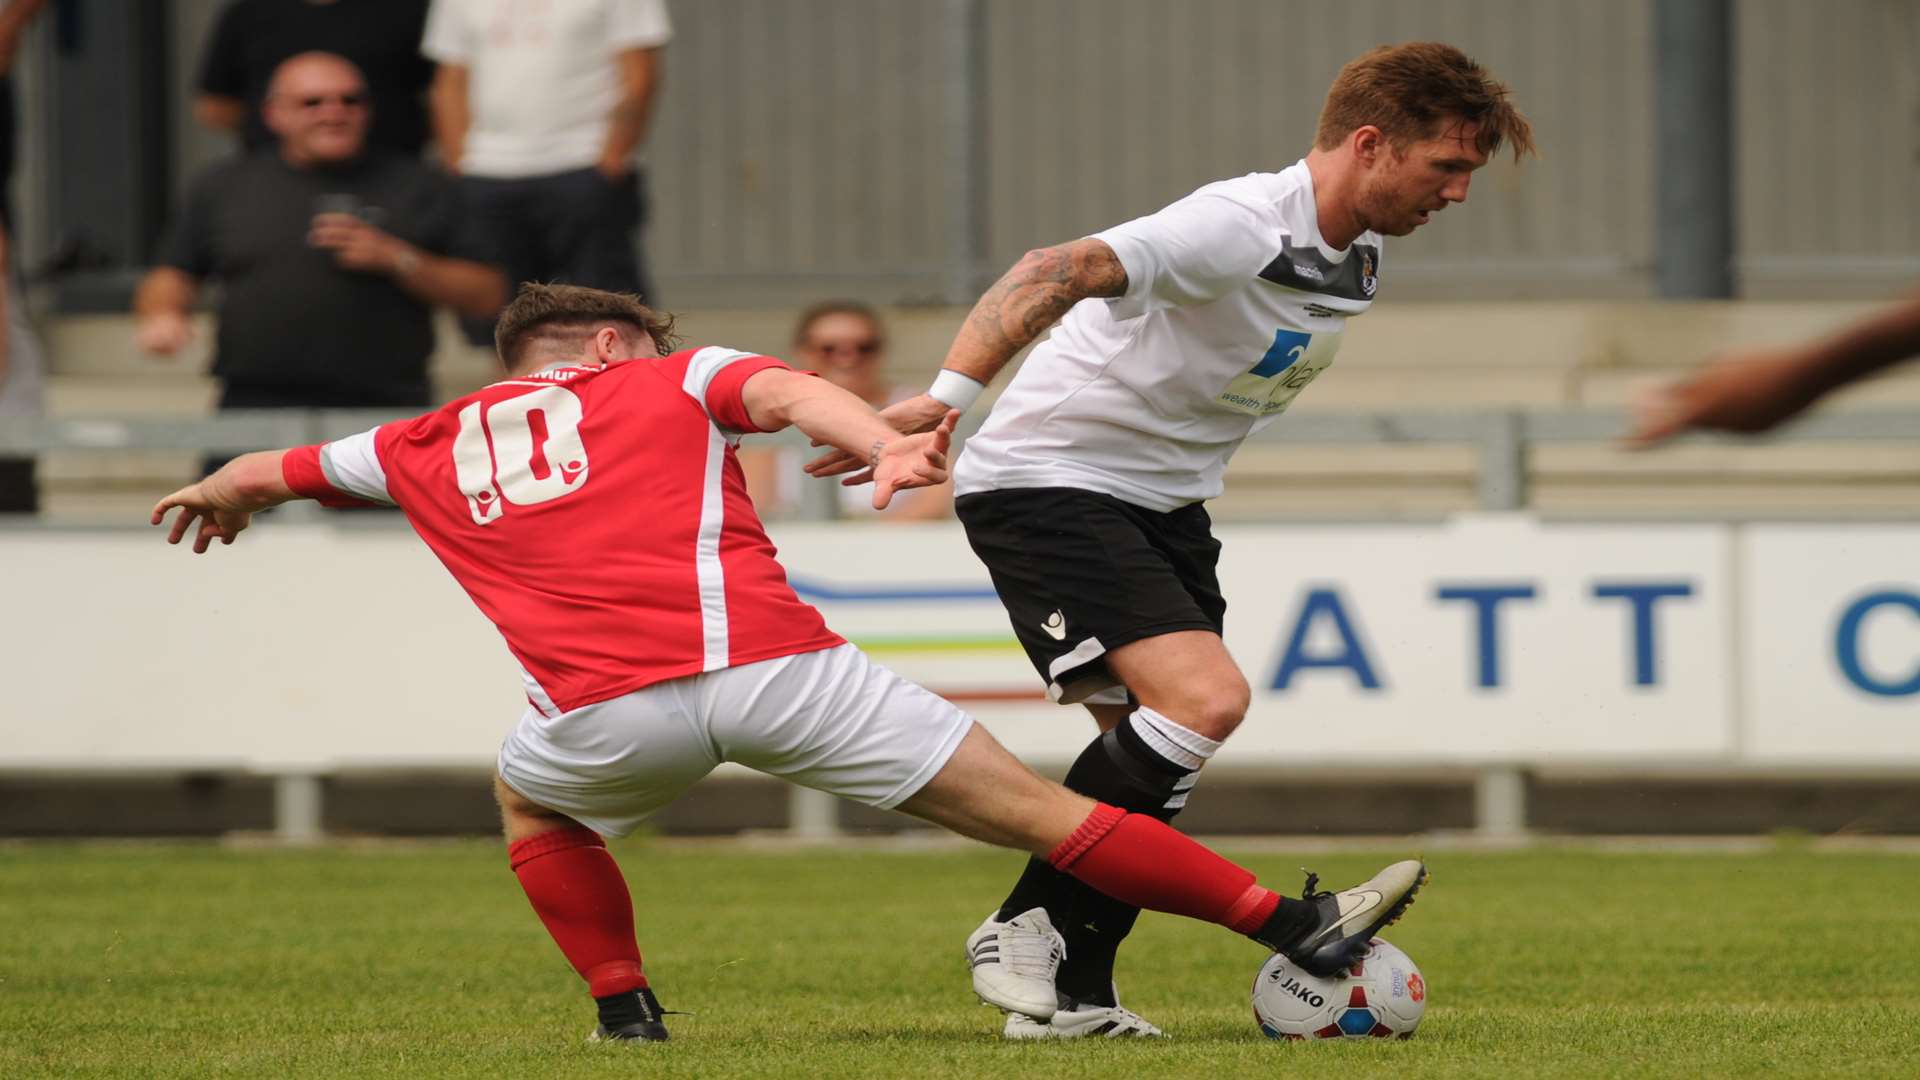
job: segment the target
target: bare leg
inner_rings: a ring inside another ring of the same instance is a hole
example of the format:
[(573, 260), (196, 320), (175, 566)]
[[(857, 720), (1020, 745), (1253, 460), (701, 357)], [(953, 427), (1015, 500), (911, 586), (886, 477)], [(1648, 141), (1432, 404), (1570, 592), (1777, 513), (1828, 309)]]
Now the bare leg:
[(1147, 815), (1129, 814), (1070, 791), (1031, 772), (976, 723), (942, 771), (898, 808), (971, 838), (1031, 852), (1092, 885), (1134, 904), (1227, 925), (1242, 933), (1253, 933), (1273, 911), (1280, 898), (1254, 884), (1253, 875)]
[(1180, 631), (1137, 640), (1112, 650), (1105, 656), (1109, 669), (1141, 704), (1210, 739), (1224, 739), (1242, 722), (1251, 697), (1248, 684), (1219, 637), (1207, 631)]
[(941, 772), (897, 808), (975, 840), (1045, 856), (1065, 840), (1095, 809), (1095, 801), (1041, 778), (1006, 750), (989, 732), (975, 723)]
[(536, 804), (507, 785), (497, 775), (494, 780), (494, 795), (500, 808), (505, 839), (510, 844), (547, 832), (564, 829), (580, 829), (585, 828), (571, 818)]

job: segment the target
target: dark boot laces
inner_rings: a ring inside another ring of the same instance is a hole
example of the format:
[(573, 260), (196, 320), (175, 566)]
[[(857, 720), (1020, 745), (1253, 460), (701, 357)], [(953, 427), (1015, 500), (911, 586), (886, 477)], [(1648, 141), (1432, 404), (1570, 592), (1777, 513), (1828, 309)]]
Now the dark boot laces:
[(1317, 874), (1301, 866), (1300, 870), (1307, 876), (1299, 899), (1309, 902), (1315, 901), (1333, 895), (1331, 891), (1315, 891), (1320, 880)]

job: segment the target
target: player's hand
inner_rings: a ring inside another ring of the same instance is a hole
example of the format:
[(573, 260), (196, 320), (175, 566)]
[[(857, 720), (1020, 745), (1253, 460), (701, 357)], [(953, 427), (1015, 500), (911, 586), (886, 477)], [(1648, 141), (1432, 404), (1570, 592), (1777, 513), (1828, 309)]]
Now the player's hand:
[(872, 470), (874, 484), (873, 507), (884, 510), (897, 490), (937, 485), (948, 480), (947, 453), (951, 444), (951, 437), (960, 415), (958, 410), (949, 409), (931, 432), (910, 435), (887, 443)]
[(200, 483), (195, 483), (170, 494), (158, 502), (152, 511), (150, 524), (161, 525), (168, 512), (176, 507), (180, 509), (166, 539), (169, 544), (180, 544), (198, 520), (198, 528), (194, 535), (193, 551), (197, 554), (205, 553), (213, 540), (218, 539), (225, 545), (231, 545), (239, 533), (250, 526), (252, 513), (216, 508), (208, 499)]
[(345, 269), (361, 272), (392, 275), (397, 272), (410, 249), (404, 242), (351, 214), (341, 213), (321, 213), (312, 218), (308, 235), (309, 245), (332, 251), (335, 263)]
[(191, 343), (194, 335), (191, 320), (183, 314), (172, 312), (165, 312), (146, 316), (140, 319), (135, 334), (136, 345), (145, 352), (160, 357), (171, 357)]
[[(898, 431), (908, 435), (932, 431), (952, 410), (944, 403), (925, 393), (879, 410), (879, 415)], [(834, 450), (807, 464), (804, 470), (811, 476), (819, 478), (844, 474), (862, 468), (863, 464), (857, 456), (840, 450)], [(868, 478), (863, 474), (848, 481), (849, 486), (863, 482)]]
[(1645, 449), (1689, 430), (1713, 430), (1751, 434), (1772, 428), (1806, 408), (1820, 395), (1820, 389), (1808, 376), (1807, 358), (1799, 352), (1765, 350), (1728, 355), (1697, 373), (1641, 395), (1632, 405), (1633, 428), (1623, 441), (1630, 448)]

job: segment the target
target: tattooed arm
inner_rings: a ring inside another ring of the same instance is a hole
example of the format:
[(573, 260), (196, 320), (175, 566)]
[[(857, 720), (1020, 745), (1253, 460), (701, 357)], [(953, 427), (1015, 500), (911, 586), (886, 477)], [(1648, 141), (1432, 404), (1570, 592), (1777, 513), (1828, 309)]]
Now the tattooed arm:
[[(1120, 259), (1106, 242), (1092, 237), (1028, 252), (976, 302), (950, 348), (942, 368), (986, 386), (1012, 358), (1084, 298), (1123, 296), (1129, 281)], [(906, 433), (929, 431), (945, 417), (951, 404), (926, 393), (885, 408), (881, 413), (896, 429)], [(863, 464), (856, 457), (836, 451), (807, 464), (806, 471), (817, 478), (855, 471)], [(864, 482), (869, 476), (863, 471), (845, 481), (848, 485)]]
[(949, 351), (943, 366), (984, 384), (990, 383), (1007, 362), (1084, 298), (1122, 296), (1128, 285), (1127, 273), (1112, 248), (1099, 238), (1088, 238), (1029, 252), (994, 284), (973, 307)]

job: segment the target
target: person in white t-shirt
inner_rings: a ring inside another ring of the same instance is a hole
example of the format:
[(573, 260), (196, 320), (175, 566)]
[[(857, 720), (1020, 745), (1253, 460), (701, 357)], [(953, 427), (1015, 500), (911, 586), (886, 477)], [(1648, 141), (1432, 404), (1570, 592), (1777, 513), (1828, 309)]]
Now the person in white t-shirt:
[[(1201, 768), (1244, 717), (1251, 690), (1221, 641), (1225, 605), (1215, 572), (1218, 550), (1203, 503), (1221, 492), (1226, 461), (1249, 434), (1273, 422), (1333, 360), (1347, 319), (1366, 312), (1378, 291), (1384, 236), (1405, 236), (1468, 193), (1471, 175), (1505, 144), (1519, 157), (1532, 150), (1531, 130), (1502, 85), (1458, 49), (1438, 43), (1410, 43), (1371, 51), (1344, 66), (1328, 93), (1311, 151), (1291, 168), (1212, 183), (1156, 213), (1079, 240), (1029, 252), (974, 305), (930, 390), (884, 412), (901, 431), (928, 430), (949, 407), (966, 408), (1017, 352), (1051, 326), (955, 463), (956, 511), (1009, 612), (1014, 629), (1056, 702), (1086, 704), (1102, 731), (1068, 772), (1069, 788), (1167, 820), (1183, 807)], [(1042, 864), (1031, 864), (1008, 898), (967, 943), (977, 994), (1008, 1010), (1007, 1037), (1156, 1035), (1160, 1030), (1118, 1005), (1112, 981), (1114, 956), (1139, 910), (1074, 884)], [(978, 963), (979, 950), (1047, 939), (1062, 940), (1065, 962), (1027, 974)], [(1052, 994), (1061, 1004), (1047, 1023), (1005, 1004)], [(831, 453), (808, 466), (816, 476), (852, 471), (857, 465)]]
[[(513, 288), (526, 281), (556, 282), (638, 294), (651, 304), (659, 303), (642, 256), (638, 234), (646, 219), (645, 177), (638, 160), (660, 84), (661, 53), (673, 35), (665, 0), (581, 0), (537, 4), (503, 0), (432, 0), (421, 50), (439, 65), (430, 94), (434, 131), (445, 168), (459, 177), (476, 247), (506, 269)], [(467, 325), (475, 345), (491, 342), (492, 321)]]

